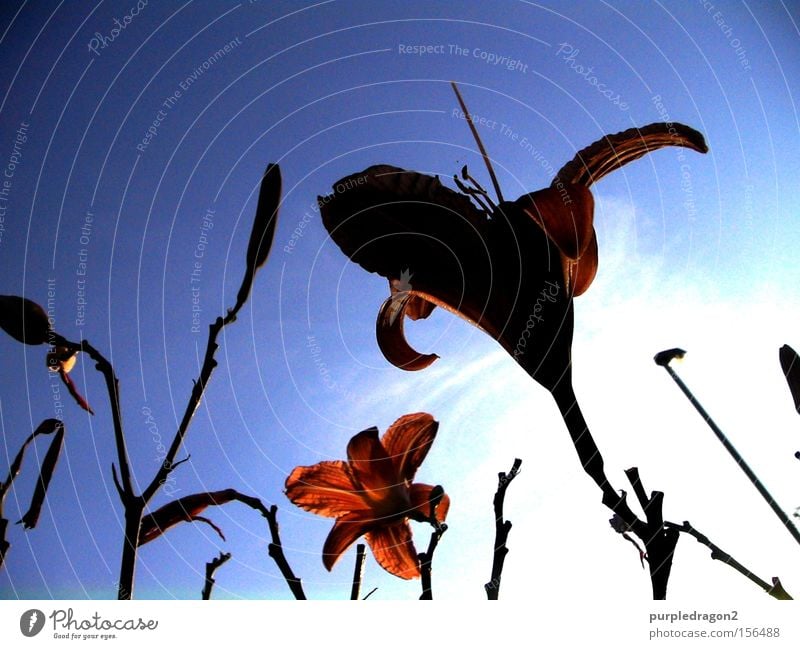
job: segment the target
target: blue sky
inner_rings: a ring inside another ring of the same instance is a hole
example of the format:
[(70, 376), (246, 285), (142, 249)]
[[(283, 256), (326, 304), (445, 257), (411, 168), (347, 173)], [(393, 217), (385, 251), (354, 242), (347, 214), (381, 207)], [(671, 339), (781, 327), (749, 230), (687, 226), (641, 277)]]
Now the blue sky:
[[(111, 358), (122, 381), (122, 404), (134, 474), (144, 484), (156, 471), (159, 440), (172, 440), (205, 347), (207, 325), (235, 301), (261, 173), (269, 161), (282, 165), (284, 197), (273, 251), (238, 322), (220, 336), (219, 365), (184, 446), (191, 459), (174, 473), (173, 496), (232, 487), (277, 504), (286, 553), (312, 598), (347, 598), (354, 551), (327, 574), (319, 556), (332, 521), (297, 510), (282, 494), (284, 478), (297, 465), (343, 457), (348, 438), (368, 426), (386, 427), (402, 414), (427, 410), (441, 422), (440, 433), (418, 479), (443, 485), (452, 498), (449, 529), (436, 554), (435, 593), (447, 599), (480, 599), (490, 572), (496, 474), (520, 456), (524, 471), (509, 490), (506, 512), (514, 524), (501, 594), (510, 598), (647, 597), (650, 585), (631, 546), (610, 531), (596, 488), (582, 472), (552, 399), (485, 334), (441, 310), (406, 328), (411, 343), (442, 358), (425, 372), (403, 373), (384, 361), (373, 337), (376, 311), (387, 294), (386, 281), (349, 262), (327, 236), (316, 211), (316, 198), (344, 176), (381, 162), (449, 178), (465, 164), (488, 187), (488, 177), (448, 82), (458, 81), (508, 199), (544, 187), (575, 152), (605, 134), (668, 119), (691, 125), (707, 137), (708, 155), (665, 149), (617, 171), (594, 186), (600, 269), (592, 288), (576, 301), (575, 389), (616, 486), (625, 487), (623, 469), (638, 465), (647, 488), (666, 492), (666, 517), (690, 522), (755, 572), (800, 591), (796, 547), (651, 356), (675, 345), (690, 351), (679, 370), (787, 511), (798, 506), (798, 422), (776, 360), (782, 343), (800, 347), (796, 264), (800, 127), (796, 99), (800, 50), (796, 8), (732, 2), (488, 3), (242, 2), (133, 3), (96, 4), (7, 2), (0, 11), (0, 56), (9, 71), (0, 82), (0, 167), (12, 172), (0, 234), (1, 291), (46, 303), (49, 280), (55, 280), (56, 329), (70, 339), (86, 338)], [(10, 529), (12, 548), (0, 577), (0, 597), (110, 598), (116, 593), (123, 520), (109, 472), (115, 451), (102, 377), (82, 358), (72, 375), (98, 414), (93, 419), (65, 400), (66, 447), (37, 530)], [(207, 513), (227, 534), (224, 544), (205, 526), (185, 524), (141, 550), (135, 593), (143, 598), (195, 598), (202, 587), (202, 566), (222, 549), (234, 556), (218, 573), (218, 598), (287, 598), (291, 596), (266, 552), (267, 530), (257, 515), (236, 504)], [(43, 348), (24, 347), (3, 335), (0, 471), (36, 424), (55, 413)], [(765, 596), (690, 539), (681, 540), (670, 586), (674, 597), (728, 595), (753, 602)], [(364, 585), (384, 599), (418, 597), (419, 583), (393, 579), (369, 559)], [(32, 456), (5, 505), (12, 522), (25, 510), (34, 480)], [(417, 528), (418, 547), (427, 543), (427, 529)], [(112, 38), (115, 19), (127, 25)]]

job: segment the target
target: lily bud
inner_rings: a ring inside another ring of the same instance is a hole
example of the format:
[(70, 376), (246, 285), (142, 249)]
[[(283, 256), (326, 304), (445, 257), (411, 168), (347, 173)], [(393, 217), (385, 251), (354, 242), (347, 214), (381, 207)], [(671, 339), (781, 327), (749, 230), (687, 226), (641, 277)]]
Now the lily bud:
[(47, 315), (41, 306), (30, 300), (17, 296), (1, 295), (0, 300), (0, 328), (20, 342), (31, 345), (38, 345), (47, 342), (50, 331)]

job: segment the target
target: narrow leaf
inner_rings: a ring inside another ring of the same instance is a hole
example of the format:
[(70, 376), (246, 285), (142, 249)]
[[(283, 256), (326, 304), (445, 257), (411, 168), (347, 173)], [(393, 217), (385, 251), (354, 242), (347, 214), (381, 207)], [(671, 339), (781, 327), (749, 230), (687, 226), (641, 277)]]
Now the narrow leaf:
[(64, 426), (59, 426), (42, 463), (40, 473), (29, 510), (18, 523), (22, 523), (26, 529), (31, 529), (36, 526), (49, 484), (52, 478), (63, 445), (64, 433)]
[(797, 412), (800, 413), (800, 358), (794, 350), (788, 345), (785, 345), (780, 348), (779, 356), (782, 369), (787, 381)]
[(25, 298), (17, 296), (0, 295), (0, 328), (20, 342), (32, 345), (38, 345), (47, 342), (50, 331), (47, 315), (40, 305)]

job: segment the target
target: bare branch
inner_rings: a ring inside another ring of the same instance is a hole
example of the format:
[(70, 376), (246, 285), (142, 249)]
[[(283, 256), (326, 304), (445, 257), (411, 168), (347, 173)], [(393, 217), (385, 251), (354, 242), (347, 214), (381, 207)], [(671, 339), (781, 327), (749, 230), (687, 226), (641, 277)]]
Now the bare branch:
[(519, 473), (522, 461), (516, 458), (509, 473), (499, 472), (498, 477), (498, 487), (493, 500), (494, 507), (496, 532), (491, 577), (490, 581), (484, 585), (488, 600), (494, 600), (498, 599), (504, 561), (508, 551), (506, 544), (512, 525), (510, 521), (505, 521), (503, 517), (503, 510), (505, 494), (509, 484)]
[(224, 553), (220, 552), (219, 556), (215, 558), (210, 562), (206, 562), (205, 583), (202, 593), (202, 600), (209, 600), (211, 595), (212, 590), (215, 583), (214, 574), (217, 569), (231, 558), (231, 553)]
[(773, 577), (773, 585), (768, 584), (767, 582), (756, 575), (737, 561), (730, 555), (717, 546), (705, 536), (692, 527), (688, 521), (684, 521), (682, 525), (678, 525), (674, 523), (667, 522), (666, 526), (673, 529), (693, 536), (697, 541), (710, 549), (712, 559), (722, 561), (763, 589), (768, 594), (777, 599), (786, 600), (793, 599), (784, 589), (777, 577)]

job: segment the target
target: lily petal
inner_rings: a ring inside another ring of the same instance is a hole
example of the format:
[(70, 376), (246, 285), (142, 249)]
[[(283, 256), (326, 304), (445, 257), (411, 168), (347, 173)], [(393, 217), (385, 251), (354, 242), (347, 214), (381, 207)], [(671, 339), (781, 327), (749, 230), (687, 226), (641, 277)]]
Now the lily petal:
[(396, 473), (403, 481), (411, 481), (427, 454), (438, 430), (438, 424), (429, 413), (415, 413), (403, 416), (393, 423), (386, 432), (381, 440), (384, 448), (394, 464)]
[(589, 287), (593, 281), (596, 275), (598, 266), (598, 249), (596, 237), (594, 233), (586, 249), (577, 261), (567, 260), (568, 291), (571, 290), (574, 298), (584, 293)]
[[(430, 511), (431, 493), (435, 487), (426, 484), (416, 483), (411, 485), (411, 502), (415, 512), (422, 518), (426, 520), (430, 519)], [(441, 498), (435, 510), (436, 520), (441, 523), (445, 521), (449, 510), (450, 502), (449, 496), (445, 493)]]
[(586, 250), (594, 236), (593, 218), (594, 202), (592, 194), (586, 187), (578, 185), (564, 187), (560, 190), (551, 187), (521, 196), (516, 202), (544, 231), (564, 255), (572, 260), (578, 260)]
[(379, 348), (387, 360), (398, 368), (412, 371), (424, 369), (430, 365), (439, 358), (436, 354), (422, 354), (413, 349), (406, 340), (404, 332), (404, 321), (406, 314), (416, 320), (409, 310), (419, 318), (421, 312), (416, 301), (426, 302), (420, 298), (408, 293), (393, 295), (384, 302), (379, 311), (376, 323), (376, 335)]
[(367, 533), (366, 539), (378, 564), (388, 572), (403, 579), (412, 579), (420, 576), (419, 565), (417, 553), (412, 541), (412, 536), (410, 526), (407, 521), (400, 521), (388, 526), (383, 526)]
[(364, 489), (363, 496), (369, 501), (382, 501), (389, 497), (391, 489), (402, 482), (396, 472), (392, 461), (387, 454), (378, 437), (378, 428), (372, 427), (359, 433), (350, 440), (347, 447), (347, 454), (350, 468), (356, 483)]
[(336, 521), (324, 544), (322, 557), (325, 568), (330, 571), (343, 553), (361, 536), (367, 533), (371, 528), (371, 524), (362, 520), (358, 517), (353, 515), (341, 518)]
[(286, 495), (297, 506), (319, 515), (335, 517), (351, 513), (369, 513), (369, 506), (346, 470), (344, 461), (324, 461), (312, 466), (298, 466), (289, 475), (285, 483)]
[(560, 184), (580, 184), (588, 187), (611, 172), (648, 153), (667, 146), (680, 146), (689, 148), (701, 153), (709, 151), (702, 134), (688, 126), (678, 123), (654, 123), (640, 128), (635, 127), (619, 133), (605, 136), (577, 153), (573, 159), (559, 170), (551, 186), (554, 187)]

